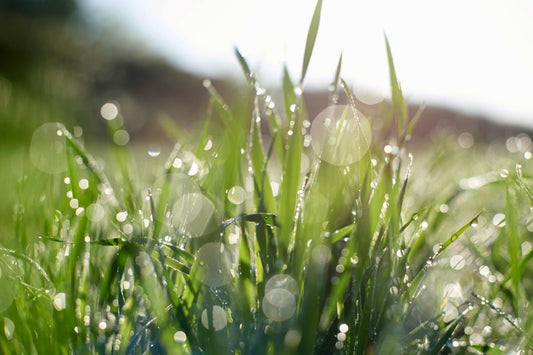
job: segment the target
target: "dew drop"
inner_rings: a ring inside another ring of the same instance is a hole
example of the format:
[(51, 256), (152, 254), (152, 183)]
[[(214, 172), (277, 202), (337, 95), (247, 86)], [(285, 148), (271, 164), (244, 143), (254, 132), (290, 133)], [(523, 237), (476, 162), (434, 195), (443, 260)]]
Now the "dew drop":
[(459, 270), (463, 269), (466, 264), (464, 257), (461, 255), (453, 255), (450, 259), (449, 263), (453, 270)]
[(134, 228), (133, 227), (131, 224), (128, 223), (126, 224), (122, 227), (123, 232), (128, 235), (133, 233)]
[(193, 267), (195, 276), (203, 283), (212, 287), (219, 287), (228, 284), (233, 279), (231, 272), (234, 268), (234, 258), (228, 247), (227, 247), (222, 243), (213, 242), (202, 245), (196, 254), (196, 262)]
[(194, 161), (191, 165), (191, 166), (187, 175), (191, 176), (195, 176), (199, 171), (199, 167), (197, 163), (195, 162)]
[(302, 335), (299, 330), (292, 329), (290, 330), (289, 330), (285, 336), (284, 341), (284, 342), (286, 346), (291, 348), (295, 348), (299, 345), (301, 341)]
[(77, 199), (71, 199), (69, 203), (69, 206), (73, 209), (77, 209), (79, 207), (79, 203)]
[(177, 331), (176, 333), (175, 331), (173, 338), (176, 343), (180, 343), (181, 344), (186, 342), (187, 338), (186, 333), (182, 331)]
[(290, 319), (294, 314), (296, 310), (296, 301), (294, 295), (286, 289), (282, 288), (276, 288), (267, 292), (263, 298), (262, 305), (262, 309), (264, 314), (270, 319), (274, 321), (284, 321)]
[(89, 185), (89, 181), (86, 179), (81, 179), (78, 184), (79, 188), (83, 190), (84, 190), (88, 189)]
[(45, 173), (54, 174), (63, 172), (67, 170), (66, 157), (66, 147), (64, 138), (57, 135), (57, 131), (61, 126), (57, 123), (45, 123), (35, 130), (32, 136), (30, 146), (30, 160), (36, 168)]
[(15, 329), (15, 325), (11, 319), (6, 317), (4, 317), (4, 333), (8, 341), (12, 339), (14, 335)]
[(233, 204), (238, 205), (242, 204), (246, 199), (246, 192), (244, 188), (240, 186), (234, 186), (228, 190), (227, 195), (228, 200)]
[(499, 177), (506, 178), (509, 176), (509, 171), (506, 169), (502, 169), (499, 174), (501, 176)]
[(327, 108), (320, 113), (313, 121), (311, 128), (311, 133), (312, 139), (311, 144), (315, 153), (319, 158), (328, 162), (334, 165), (342, 166), (354, 163), (360, 159), (368, 150), (370, 144), (371, 138), (370, 124), (364, 115), (350, 106), (340, 105), (334, 105)]
[(61, 311), (66, 308), (66, 297), (65, 293), (62, 292), (55, 295), (53, 302), (53, 304), (54, 308), (58, 311)]
[(147, 154), (151, 157), (155, 158), (160, 156), (161, 152), (159, 147), (152, 147), (147, 150)]
[(349, 326), (347, 324), (343, 323), (339, 325), (339, 331), (343, 333), (347, 333), (349, 329)]
[(123, 222), (127, 219), (127, 215), (128, 215), (126, 211), (121, 211), (116, 214), (116, 220), (119, 222)]
[(505, 226), (505, 215), (502, 213), (496, 213), (493, 217), (492, 222), (494, 226), (501, 227)]
[(298, 97), (302, 96), (303, 92), (303, 90), (301, 86), (300, 85), (296, 85), (294, 88), (294, 93), (296, 97)]
[(105, 210), (103, 206), (101, 204), (97, 203), (93, 203), (87, 207), (86, 212), (87, 218), (93, 222), (98, 222), (102, 220), (105, 215)]
[(118, 115), (119, 111), (117, 106), (113, 103), (109, 102), (106, 102), (100, 109), (100, 113), (102, 117), (106, 120), (111, 120), (115, 119)]
[(130, 139), (129, 133), (126, 130), (120, 129), (113, 134), (113, 141), (116, 145), (120, 146), (124, 146), (127, 145)]
[(211, 308), (211, 314), (208, 314), (208, 309), (204, 309), (201, 316), (201, 322), (205, 329), (214, 329), (216, 332), (225, 328), (227, 324), (227, 316), (226, 311), (221, 307), (216, 305)]

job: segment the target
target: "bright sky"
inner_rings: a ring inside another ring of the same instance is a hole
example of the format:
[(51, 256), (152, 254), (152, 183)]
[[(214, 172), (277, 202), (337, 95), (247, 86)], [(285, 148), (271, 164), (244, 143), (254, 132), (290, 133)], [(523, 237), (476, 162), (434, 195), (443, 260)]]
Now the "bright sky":
[[(343, 51), (342, 77), (353, 86), (356, 94), (364, 89), (386, 94), (388, 90), (388, 73), (383, 33), (389, 37), (398, 76), (405, 94), (411, 101), (446, 105), (509, 122), (521, 123), (533, 127), (533, 0), (449, 0), (445, 1), (423, 0), (324, 0), (322, 19), (305, 86), (327, 88), (333, 77), (339, 55)], [(93, 18), (103, 22), (117, 22), (154, 49), (182, 67), (207, 77), (222, 75), (240, 75), (240, 70), (233, 54), (233, 47), (238, 46), (265, 86), (276, 87), (280, 82), (282, 64), (286, 62), (294, 79), (299, 77), (308, 27), (316, 1), (307, 0), (86, 0), (83, 4)]]

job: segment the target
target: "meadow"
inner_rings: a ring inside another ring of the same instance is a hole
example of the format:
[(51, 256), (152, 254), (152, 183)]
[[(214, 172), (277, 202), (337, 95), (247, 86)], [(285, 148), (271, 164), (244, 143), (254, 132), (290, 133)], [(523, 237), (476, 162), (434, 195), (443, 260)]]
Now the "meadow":
[(316, 117), (309, 117), (305, 109), (304, 83), (320, 21), (322, 1), (318, 1), (309, 29), (300, 76), (295, 80), (285, 69), (281, 85), (282, 100), (277, 100), (260, 84), (240, 51), (234, 50), (247, 84), (242, 93), (245, 104), (228, 104), (208, 79), (203, 84), (210, 97), (204, 126), (197, 134), (189, 134), (169, 120), (163, 127), (176, 144), (168, 149), (143, 150), (131, 144), (118, 103), (103, 103), (100, 113), (108, 128), (109, 148), (85, 146), (82, 129), (55, 122), (45, 123), (34, 132), (27, 153), (16, 149), (2, 156), (2, 165), (11, 167), (4, 177), (22, 169), (16, 188), (6, 191), (15, 204), (1, 214), (13, 216), (8, 228), (3, 225), (0, 249), (0, 309), (3, 325), (0, 346), (3, 353), (254, 354), (526, 354), (533, 351), (533, 317), (528, 300), (533, 296), (532, 268), (533, 246), (533, 186), (531, 162), (533, 143), (527, 135), (512, 136), (501, 142), (477, 142), (471, 133), (443, 134), (419, 145), (411, 144), (411, 135), (424, 110), (409, 116), (386, 37), (391, 93), (390, 111), (382, 117), (369, 117), (358, 110), (357, 100), (342, 77), (342, 55), (333, 71), (329, 105)]

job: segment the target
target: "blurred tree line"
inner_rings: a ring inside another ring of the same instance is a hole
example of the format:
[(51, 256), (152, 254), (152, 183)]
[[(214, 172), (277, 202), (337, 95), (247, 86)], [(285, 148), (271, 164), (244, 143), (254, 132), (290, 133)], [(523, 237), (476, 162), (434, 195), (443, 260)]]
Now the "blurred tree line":
[(105, 127), (99, 116), (99, 107), (107, 101), (117, 102), (133, 137), (138, 132), (148, 133), (158, 127), (157, 120), (163, 116), (190, 122), (205, 111), (207, 97), (201, 84), (201, 79), (177, 69), (153, 54), (142, 44), (135, 41), (132, 35), (123, 32), (113, 23), (101, 28), (86, 20), (76, 0), (0, 0), (0, 21), (2, 29), (0, 33), (0, 142), (4, 145), (28, 145), (33, 131), (42, 123), (60, 121), (71, 127), (79, 124), (90, 138), (105, 137)]

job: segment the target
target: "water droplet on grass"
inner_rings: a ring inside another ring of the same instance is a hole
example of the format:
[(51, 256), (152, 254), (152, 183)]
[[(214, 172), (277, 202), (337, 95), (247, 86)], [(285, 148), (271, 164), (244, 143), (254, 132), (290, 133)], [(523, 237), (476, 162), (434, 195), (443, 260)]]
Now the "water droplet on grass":
[(181, 344), (186, 342), (187, 338), (186, 333), (182, 331), (177, 331), (176, 333), (175, 331), (173, 338), (176, 343), (180, 343)]
[(34, 166), (41, 171), (52, 174), (60, 173), (67, 170), (66, 157), (66, 147), (64, 138), (57, 135), (57, 131), (62, 127), (57, 123), (45, 123), (35, 130), (32, 136), (30, 147), (30, 159)]
[(339, 325), (339, 331), (343, 333), (347, 333), (349, 329), (349, 326), (347, 324), (343, 323)]
[(504, 226), (505, 226), (505, 215), (502, 213), (496, 213), (493, 217), (492, 221), (493, 225), (498, 227), (500, 228)]
[(270, 319), (274, 321), (284, 321), (290, 319), (294, 314), (296, 310), (296, 301), (294, 296), (287, 289), (281, 288), (275, 288), (265, 293), (265, 296), (263, 297), (262, 306), (263, 313)]
[(214, 329), (216, 332), (225, 328), (227, 324), (227, 316), (226, 311), (221, 307), (216, 305), (211, 308), (209, 315), (208, 313), (208, 309), (204, 309), (201, 316), (201, 322), (205, 329)]
[(311, 133), (312, 139), (311, 144), (316, 155), (320, 158), (334, 165), (348, 165), (356, 162), (367, 152), (370, 144), (371, 138), (370, 124), (364, 115), (350, 106), (338, 105), (329, 107), (321, 112), (314, 120), (311, 129)]
[(103, 206), (101, 204), (97, 203), (93, 203), (87, 207), (86, 212), (87, 218), (93, 222), (98, 222), (102, 220), (105, 215), (105, 210)]
[(79, 207), (79, 203), (77, 199), (71, 199), (69, 203), (69, 206), (73, 209), (77, 209)]
[(461, 148), (468, 149), (472, 147), (474, 143), (474, 138), (472, 134), (467, 132), (462, 132), (458, 137), (458, 143)]
[(151, 157), (155, 158), (160, 156), (161, 152), (159, 147), (151, 147), (147, 150), (147, 154)]
[(118, 115), (119, 111), (118, 107), (113, 103), (109, 102), (106, 102), (100, 109), (100, 113), (102, 117), (106, 120), (111, 120), (115, 119)]
[(78, 184), (78, 185), (80, 189), (84, 190), (88, 189), (89, 185), (89, 181), (86, 179), (80, 179), (80, 180)]
[(133, 233), (134, 229), (132, 225), (128, 223), (126, 224), (122, 227), (123, 232), (128, 235), (132, 233)]
[(499, 177), (506, 178), (509, 176), (509, 171), (506, 169), (502, 169), (499, 174), (501, 176)]
[(54, 308), (58, 311), (61, 311), (66, 308), (66, 297), (65, 293), (59, 293), (54, 296), (53, 304)]
[(230, 188), (227, 193), (227, 197), (230, 202), (236, 205), (239, 205), (243, 203), (246, 199), (246, 192), (243, 187), (239, 186), (235, 186), (231, 188)]
[(8, 341), (12, 339), (14, 335), (15, 329), (15, 325), (11, 319), (7, 317), (4, 317), (4, 333)]
[(127, 219), (127, 215), (128, 215), (126, 211), (121, 211), (116, 214), (116, 220), (119, 222), (123, 222)]
[(311, 253), (311, 258), (314, 263), (318, 265), (317, 266), (321, 267), (325, 266), (328, 262), (331, 256), (331, 253), (330, 248), (325, 245), (320, 244), (314, 247)]
[(213, 219), (215, 212), (214, 204), (206, 197), (200, 193), (192, 193), (187, 193), (180, 197), (174, 204), (172, 210), (172, 222), (175, 228), (177, 228), (180, 233), (188, 235), (192, 237), (197, 237), (215, 230), (216, 228), (216, 224)]
[(196, 252), (196, 262), (193, 267), (194, 271), (190, 273), (195, 276), (203, 283), (212, 287), (219, 287), (231, 282), (232, 278), (231, 272), (234, 268), (234, 258), (228, 247), (221, 243), (214, 242), (205, 244)]
[(450, 266), (455, 270), (459, 270), (463, 269), (466, 264), (464, 257), (461, 255), (453, 255), (450, 259)]
[(129, 133), (126, 130), (120, 129), (113, 134), (113, 140), (116, 145), (123, 146), (127, 145), (130, 139)]
[(295, 348), (300, 344), (302, 336), (299, 330), (291, 329), (286, 334), (284, 339), (284, 343), (287, 347), (294, 348)]

